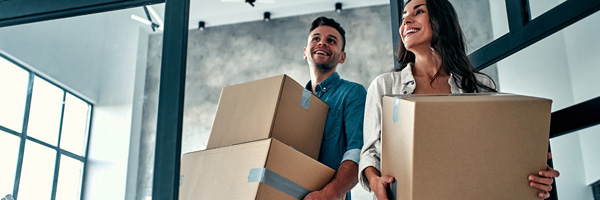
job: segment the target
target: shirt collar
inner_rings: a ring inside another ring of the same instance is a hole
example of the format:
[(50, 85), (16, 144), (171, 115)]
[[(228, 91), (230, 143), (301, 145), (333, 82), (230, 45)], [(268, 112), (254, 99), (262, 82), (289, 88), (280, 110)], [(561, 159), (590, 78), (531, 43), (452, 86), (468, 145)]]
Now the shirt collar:
[(412, 63), (408, 63), (406, 67), (405, 68), (401, 70), (401, 78), (402, 84), (406, 86), (412, 82), (414, 86), (415, 81), (414, 77), (412, 73)]
[[(320, 83), (316, 85), (314, 93), (316, 93), (320, 91), (325, 92), (334, 86), (334, 85), (340, 78), (339, 74), (336, 72), (330, 75), (330, 76)], [(305, 87), (307, 90), (312, 91), (312, 87), (311, 82), (310, 80)]]
[[(401, 70), (401, 81), (403, 85), (404, 90), (408, 92), (406, 93), (412, 93), (413, 90), (414, 92), (415, 85), (415, 81), (414, 77), (412, 73), (412, 64), (414, 63), (408, 63), (406, 67), (405, 68)], [(460, 76), (457, 76), (452, 73), (450, 73), (450, 77), (448, 81), (449, 86), (450, 84), (451, 93), (463, 93), (462, 89), (459, 88), (454, 80), (454, 76), (456, 76), (460, 81)]]

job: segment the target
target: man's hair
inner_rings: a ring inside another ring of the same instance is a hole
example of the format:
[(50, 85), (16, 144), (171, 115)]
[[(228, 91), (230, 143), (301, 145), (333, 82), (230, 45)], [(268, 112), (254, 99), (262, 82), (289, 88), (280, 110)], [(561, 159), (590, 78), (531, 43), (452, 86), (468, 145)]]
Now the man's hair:
[(329, 26), (337, 30), (340, 34), (342, 38), (343, 43), (342, 47), (342, 51), (346, 50), (345, 49), (346, 44), (345, 31), (338, 22), (337, 22), (333, 19), (322, 16), (317, 18), (312, 22), (309, 32), (311, 32), (315, 29), (320, 26)]

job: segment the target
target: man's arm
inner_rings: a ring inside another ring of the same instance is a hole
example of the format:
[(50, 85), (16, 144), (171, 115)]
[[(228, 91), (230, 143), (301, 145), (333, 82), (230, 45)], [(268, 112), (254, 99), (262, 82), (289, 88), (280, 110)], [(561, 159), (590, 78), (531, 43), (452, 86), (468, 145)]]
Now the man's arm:
[(353, 188), (358, 182), (358, 164), (349, 160), (345, 160), (347, 161), (342, 162), (331, 181), (322, 189), (311, 193), (304, 198), (305, 200), (322, 199), (327, 199), (327, 200), (340, 198)]

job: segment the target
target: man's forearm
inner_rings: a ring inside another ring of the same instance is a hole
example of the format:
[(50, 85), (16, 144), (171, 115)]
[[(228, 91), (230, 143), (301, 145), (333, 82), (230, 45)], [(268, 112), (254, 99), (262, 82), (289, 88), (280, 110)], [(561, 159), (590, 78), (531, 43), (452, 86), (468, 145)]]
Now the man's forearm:
[(339, 166), (333, 178), (321, 191), (326, 192), (332, 194), (336, 197), (340, 197), (352, 189), (358, 182), (357, 175), (358, 177), (358, 164), (350, 160), (346, 160)]

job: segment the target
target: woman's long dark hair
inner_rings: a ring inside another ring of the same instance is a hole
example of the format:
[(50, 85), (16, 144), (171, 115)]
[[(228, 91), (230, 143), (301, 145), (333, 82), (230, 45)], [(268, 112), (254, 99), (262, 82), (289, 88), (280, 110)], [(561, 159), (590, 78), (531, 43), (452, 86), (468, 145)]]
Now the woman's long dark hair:
[[(454, 74), (453, 80), (459, 88), (468, 93), (473, 93), (484, 92), (478, 88), (482, 88), (487, 91), (496, 92), (494, 88), (487, 86), (476, 79), (475, 73), (486, 75), (482, 73), (473, 71), (474, 68), (470, 62), (466, 53), (466, 42), (455, 11), (453, 7), (448, 0), (426, 0), (426, 1), (432, 32), (431, 49), (441, 57), (441, 67), (434, 77), (434, 81), (443, 67), (448, 72)], [(397, 56), (399, 64), (393, 71), (400, 71), (406, 67), (408, 63), (415, 62), (415, 55), (404, 47), (402, 40), (400, 40), (399, 49)], [(409, 3), (412, 0), (408, 0), (405, 5)]]

